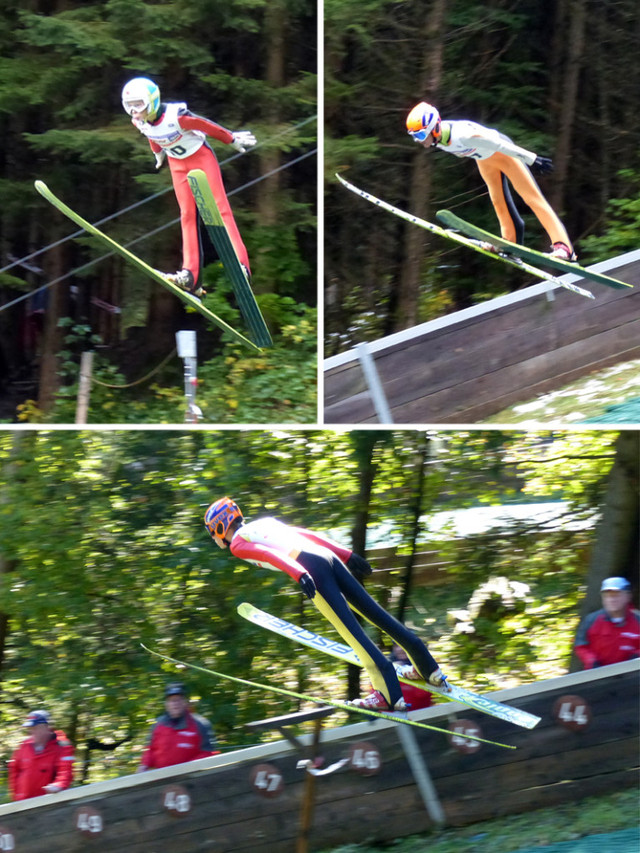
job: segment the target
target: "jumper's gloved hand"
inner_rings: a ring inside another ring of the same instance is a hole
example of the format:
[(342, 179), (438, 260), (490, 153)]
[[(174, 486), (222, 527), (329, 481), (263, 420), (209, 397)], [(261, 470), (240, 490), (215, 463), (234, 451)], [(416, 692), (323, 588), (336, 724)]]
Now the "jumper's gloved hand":
[(231, 143), (232, 147), (243, 154), (248, 148), (251, 148), (257, 144), (257, 140), (251, 131), (237, 131), (233, 133), (233, 139)]
[(439, 667), (429, 675), (427, 681), (430, 684), (436, 687), (438, 687), (446, 692), (450, 692), (450, 687), (447, 681), (447, 677), (443, 673)]
[(367, 560), (355, 553), (352, 553), (346, 563), (349, 570), (356, 579), (360, 580), (371, 575), (372, 571), (372, 567)]
[(160, 152), (154, 152), (155, 160), (155, 168), (159, 170), (162, 166), (166, 157), (166, 152), (163, 148)]
[(311, 575), (307, 573), (302, 574), (298, 582), (302, 590), (309, 600), (313, 599), (316, 593), (316, 588), (315, 583)]
[(537, 156), (536, 159), (532, 165), (532, 170), (539, 174), (546, 174), (550, 173), (554, 170), (554, 166), (551, 158)]

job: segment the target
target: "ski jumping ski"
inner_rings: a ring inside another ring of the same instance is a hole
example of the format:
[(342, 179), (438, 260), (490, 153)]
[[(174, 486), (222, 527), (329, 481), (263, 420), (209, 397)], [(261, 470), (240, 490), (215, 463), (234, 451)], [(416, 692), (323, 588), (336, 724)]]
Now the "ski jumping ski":
[(559, 272), (576, 275), (613, 288), (622, 289), (634, 286), (590, 269), (582, 267), (576, 263), (552, 257), (546, 254), (509, 241), (485, 231), (472, 224), (467, 222), (451, 212), (446, 210), (436, 212), (436, 217), (450, 229), (457, 231), (468, 237), (494, 246), (509, 255), (518, 257), (525, 261), (531, 261)]
[(251, 288), (247, 275), (237, 256), (204, 171), (199, 169), (195, 169), (188, 172), (187, 178), (200, 216), (222, 263), (226, 274), (232, 284), (239, 308), (257, 344), (261, 347), (269, 347), (273, 345), (271, 336)]
[[(272, 692), (305, 701), (325, 706), (329, 705), (351, 713), (353, 712), (376, 718), (451, 735), (448, 729), (433, 726), (396, 714), (379, 712), (355, 706), (345, 701), (321, 698), (300, 693), (270, 684), (262, 684), (249, 680), (219, 672), (194, 664), (179, 660), (149, 648), (141, 643), (142, 648), (149, 653), (177, 666), (190, 668), (221, 679), (226, 679), (238, 684)], [(460, 735), (472, 740), (508, 749), (516, 749), (515, 746), (489, 740), (473, 735)]]
[[(285, 637), (354, 665), (363, 666), (356, 654), (349, 646), (333, 641), (311, 631), (299, 627), (259, 609), (246, 602), (241, 604), (236, 608), (240, 616), (257, 625)], [(539, 723), (541, 718), (524, 711), (477, 694), (449, 683), (449, 692), (421, 681), (398, 678), (402, 682), (435, 693), (450, 701), (458, 702), (476, 710), (525, 728), (532, 729)]]
[[(475, 240), (458, 233), (422, 219), (390, 204), (355, 186), (338, 174), (335, 175), (344, 187), (368, 201), (397, 216), (430, 232), (467, 247), (492, 259), (497, 259), (537, 278), (544, 280), (590, 299), (595, 298), (591, 292), (578, 286), (564, 281), (546, 271), (527, 263), (520, 258), (505, 252), (494, 252), (487, 248), (488, 240)], [(574, 273), (578, 271), (582, 274), (581, 268), (570, 265)]]
[(183, 302), (196, 310), (212, 323), (229, 334), (236, 340), (255, 351), (261, 348), (248, 339), (203, 305), (199, 299), (176, 285), (168, 281), (156, 270), (75, 212), (54, 195), (44, 182), (37, 180), (35, 184), (36, 191), (48, 201), (62, 213), (92, 236), (97, 238), (112, 251), (120, 255), (129, 263), (145, 274), (154, 281), (169, 290)]

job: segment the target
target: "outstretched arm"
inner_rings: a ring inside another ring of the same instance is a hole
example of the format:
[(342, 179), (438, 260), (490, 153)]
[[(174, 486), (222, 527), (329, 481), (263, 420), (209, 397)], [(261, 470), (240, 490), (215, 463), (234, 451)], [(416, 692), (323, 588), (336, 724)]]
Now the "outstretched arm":
[(225, 128), (203, 117), (191, 114), (183, 114), (178, 116), (178, 120), (180, 127), (184, 130), (199, 131), (226, 144), (231, 144), (233, 141), (233, 133)]

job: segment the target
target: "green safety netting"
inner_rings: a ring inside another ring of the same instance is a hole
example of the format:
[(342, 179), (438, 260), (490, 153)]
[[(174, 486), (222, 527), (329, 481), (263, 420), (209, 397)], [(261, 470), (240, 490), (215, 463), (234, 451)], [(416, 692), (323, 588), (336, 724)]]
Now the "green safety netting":
[(580, 423), (602, 423), (635, 424), (640, 423), (640, 397), (635, 397), (621, 403), (608, 406), (603, 413), (597, 417), (586, 419)]

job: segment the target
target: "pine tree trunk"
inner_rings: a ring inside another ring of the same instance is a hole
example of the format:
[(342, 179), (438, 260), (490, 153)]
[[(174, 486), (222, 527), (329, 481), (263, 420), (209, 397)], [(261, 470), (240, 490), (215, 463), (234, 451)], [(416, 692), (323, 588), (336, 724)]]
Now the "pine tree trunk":
[[(409, 224), (404, 228), (403, 259), (400, 275), (400, 281), (392, 332), (407, 328), (417, 324), (421, 278), (420, 273), (430, 240), (421, 229)], [(444, 24), (447, 5), (446, 0), (435, 0), (426, 16), (423, 32), (422, 66), (419, 75), (418, 90), (423, 98), (437, 101), (442, 78)], [(431, 195), (431, 166), (428, 154), (422, 150), (415, 154), (409, 179), (410, 193), (408, 205), (411, 212), (422, 219), (426, 217)]]

